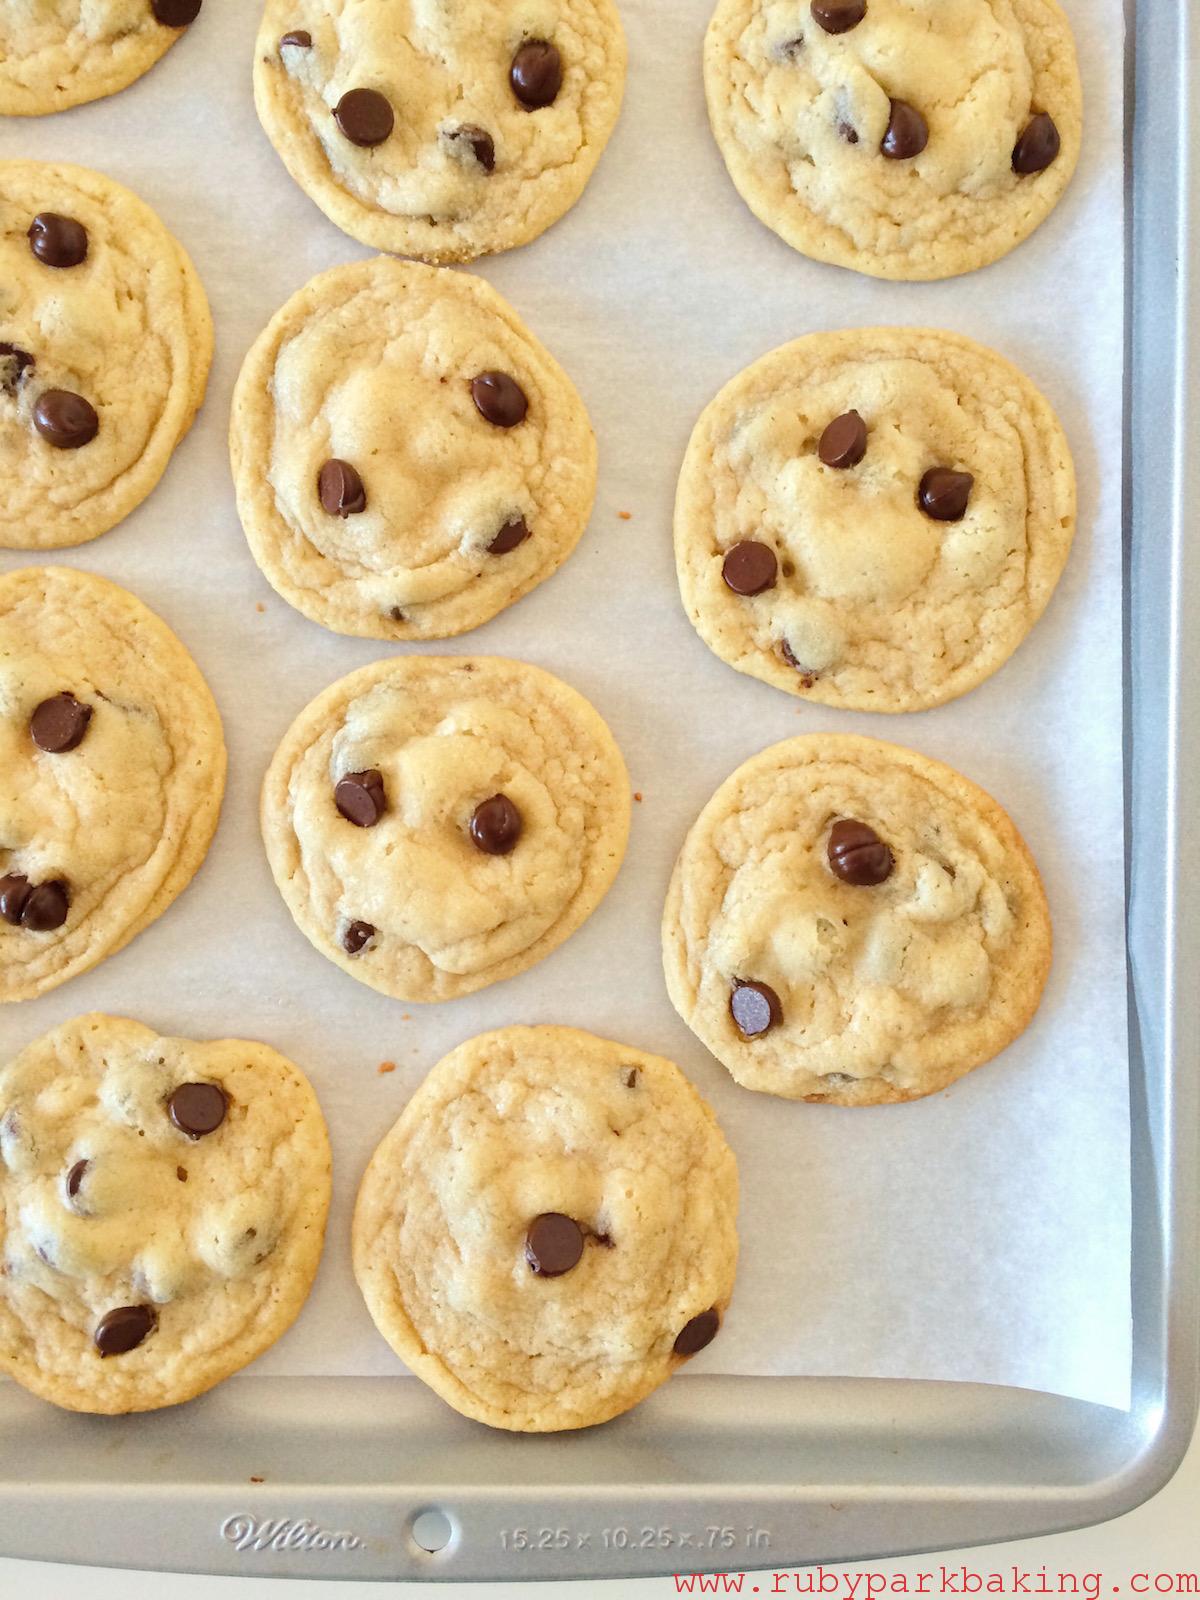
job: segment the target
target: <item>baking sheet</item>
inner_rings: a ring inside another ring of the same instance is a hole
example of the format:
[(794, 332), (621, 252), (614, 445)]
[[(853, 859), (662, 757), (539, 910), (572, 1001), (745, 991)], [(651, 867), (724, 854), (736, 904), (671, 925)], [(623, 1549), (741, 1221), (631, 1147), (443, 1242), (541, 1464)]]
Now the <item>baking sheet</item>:
[[(388, 647), (329, 635), (279, 601), (253, 564), (237, 521), (224, 441), (232, 385), (245, 350), (276, 308), (316, 271), (366, 253), (330, 225), (288, 178), (254, 119), (249, 72), (259, 8), (249, 0), (207, 0), (198, 23), (147, 78), (119, 97), (50, 118), (0, 124), (0, 156), (76, 161), (107, 171), (150, 201), (193, 254), (213, 304), (219, 347), (207, 404), (156, 494), (116, 531), (56, 558), (124, 583), (165, 617), (194, 652), (222, 707), (232, 763), (224, 816), (207, 865), (173, 909), (123, 953), (48, 997), (0, 1011), (0, 1048), (6, 1055), (63, 1019), (92, 1008), (136, 1016), (170, 1033), (260, 1036), (295, 1058), (312, 1076), (329, 1120), (335, 1152), (335, 1203), (318, 1287), (295, 1329), (252, 1369), (257, 1374), (394, 1374), (402, 1369), (373, 1329), (349, 1271), (348, 1220), (361, 1168), (423, 1074), (452, 1045), (490, 1026), (543, 1021), (576, 1025), (672, 1056), (711, 1100), (739, 1158), (743, 1188), (739, 1287), (722, 1335), (690, 1370), (735, 1374), (903, 1377), (1015, 1384), (1127, 1408), (1130, 1384), (1130, 1212), (1123, 880), (1121, 637), (1123, 15), (1120, 0), (1065, 0), (1080, 46), (1088, 113), (1083, 160), (1069, 195), (1035, 238), (986, 272), (941, 285), (886, 285), (804, 260), (754, 221), (729, 183), (707, 127), (698, 63), (710, 0), (623, 0), (631, 65), (624, 118), (588, 192), (572, 214), (534, 245), (480, 266), (566, 366), (586, 400), (600, 440), (600, 490), (590, 529), (566, 568), (527, 599), (461, 641), (412, 649), (512, 655), (556, 671), (589, 697), (614, 728), (639, 794), (627, 863), (603, 907), (565, 947), (519, 978), (443, 1007), (404, 1006), (352, 983), (296, 932), (270, 878), (256, 828), (256, 791), (277, 739), (311, 696)], [(694, 418), (724, 381), (766, 350), (807, 331), (876, 323), (946, 326), (993, 345), (1028, 371), (1056, 405), (1074, 449), (1080, 484), (1080, 530), (1052, 609), (1012, 663), (966, 700), (897, 719), (837, 713), (792, 700), (725, 668), (698, 640), (679, 607), (669, 535), (675, 477)], [(791, 1104), (739, 1090), (672, 1013), (662, 983), (657, 928), (671, 863), (689, 824), (718, 784), (745, 758), (785, 736), (836, 728), (888, 737), (956, 765), (1005, 804), (1028, 839), (1045, 877), (1056, 928), (1056, 963), (1039, 1018), (1006, 1055), (933, 1100), (873, 1112)], [(19, 552), (0, 552), (4, 571), (29, 563)]]

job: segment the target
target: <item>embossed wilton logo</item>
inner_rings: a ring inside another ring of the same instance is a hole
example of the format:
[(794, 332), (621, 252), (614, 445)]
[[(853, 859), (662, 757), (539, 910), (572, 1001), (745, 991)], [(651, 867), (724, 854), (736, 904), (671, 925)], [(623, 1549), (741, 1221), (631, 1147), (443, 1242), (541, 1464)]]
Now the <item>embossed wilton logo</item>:
[(284, 1551), (326, 1552), (361, 1549), (364, 1542), (354, 1534), (342, 1531), (328, 1532), (309, 1520), (295, 1520), (283, 1518), (258, 1520), (245, 1512), (227, 1517), (220, 1527), (220, 1535), (240, 1552), (273, 1550)]

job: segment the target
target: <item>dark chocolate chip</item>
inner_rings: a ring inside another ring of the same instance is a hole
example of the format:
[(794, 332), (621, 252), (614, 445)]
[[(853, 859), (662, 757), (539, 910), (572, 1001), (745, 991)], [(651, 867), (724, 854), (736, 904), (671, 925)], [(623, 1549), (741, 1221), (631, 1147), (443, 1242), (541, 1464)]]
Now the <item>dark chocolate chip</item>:
[(710, 1308), (690, 1320), (680, 1332), (674, 1343), (674, 1352), (679, 1356), (690, 1357), (707, 1347), (716, 1336), (720, 1328), (720, 1315), (716, 1308)]
[(370, 769), (345, 775), (337, 784), (334, 793), (335, 805), (342, 816), (357, 827), (368, 828), (377, 825), (387, 808), (383, 776), (377, 769)]
[(1031, 118), (1018, 139), (1013, 151), (1012, 162), (1013, 171), (1020, 175), (1031, 175), (1043, 171), (1053, 164), (1061, 151), (1061, 139), (1055, 123), (1047, 113), (1037, 113)]
[(535, 1218), (528, 1228), (525, 1245), (526, 1259), (533, 1273), (545, 1277), (554, 1277), (562, 1275), (574, 1268), (582, 1257), (584, 1246), (584, 1234), (578, 1223), (570, 1217), (559, 1213), (546, 1213)]
[(52, 446), (62, 449), (75, 449), (86, 445), (95, 437), (99, 427), (99, 421), (96, 411), (86, 399), (70, 391), (52, 389), (43, 391), (34, 408), (34, 425), (41, 436)]
[(286, 33), (279, 39), (279, 48), (281, 52), (286, 47), (293, 47), (306, 50), (312, 48), (312, 36), (308, 30), (298, 29)]
[(86, 1159), (81, 1159), (72, 1166), (67, 1175), (65, 1187), (68, 1197), (74, 1199), (78, 1194), (84, 1177), (91, 1163)]
[(77, 748), (86, 734), (93, 712), (93, 707), (79, 702), (70, 692), (64, 691), (39, 703), (31, 716), (29, 726), (33, 742), (44, 752), (57, 754), (70, 752)]
[(812, 0), (811, 11), (814, 18), (824, 31), (830, 34), (841, 34), (849, 31), (858, 25), (866, 15), (867, 5), (866, 0)]
[(787, 641), (783, 640), (780, 647), (782, 655), (786, 663), (800, 674), (802, 687), (808, 689), (812, 687), (819, 674), (804, 665), (795, 655)]
[(196, 1141), (216, 1131), (224, 1121), (228, 1106), (227, 1096), (219, 1085), (203, 1082), (190, 1082), (178, 1086), (170, 1096), (167, 1107), (171, 1122), (191, 1140)]
[(824, 430), (818, 445), (818, 454), (821, 461), (827, 467), (839, 469), (851, 468), (859, 464), (865, 456), (868, 436), (865, 422), (856, 410), (851, 410), (834, 419)]
[(860, 142), (858, 131), (848, 122), (843, 120), (838, 123), (838, 134), (844, 141), (852, 145), (856, 145)]
[(162, 25), (174, 28), (182, 28), (193, 22), (201, 10), (202, 0), (151, 0), (155, 17)]
[(890, 848), (870, 826), (859, 821), (846, 819), (835, 822), (830, 834), (827, 851), (830, 868), (839, 879), (853, 886), (872, 887), (880, 885), (890, 877), (894, 869), (894, 857)]
[(35, 216), (27, 232), (32, 252), (38, 260), (53, 268), (70, 268), (78, 265), (86, 259), (89, 242), (87, 228), (73, 218), (46, 211)]
[(489, 371), (476, 376), (471, 383), (471, 391), (474, 402), (481, 416), (494, 426), (507, 429), (518, 425), (525, 419), (528, 409), (527, 397), (521, 387), (510, 375), (497, 371)]
[(453, 130), (449, 135), (452, 140), (465, 142), (470, 145), (476, 162), (488, 173), (494, 171), (496, 163), (494, 140), (488, 132), (477, 125), (465, 124)]
[(66, 884), (59, 879), (38, 885), (30, 890), (21, 914), (21, 924), (32, 931), (44, 932), (56, 930), (65, 923), (69, 908), (69, 895)]
[(152, 1307), (143, 1305), (114, 1308), (102, 1317), (93, 1334), (93, 1340), (102, 1357), (124, 1354), (139, 1346), (156, 1327), (157, 1317)]
[(777, 582), (778, 561), (774, 551), (764, 543), (748, 540), (734, 545), (727, 553), (723, 561), (722, 574), (726, 587), (739, 596), (752, 596), (773, 588)]
[(386, 96), (370, 88), (356, 88), (343, 95), (334, 109), (334, 116), (343, 134), (354, 144), (361, 147), (373, 147), (382, 143), (391, 135), (394, 125), (394, 111)]
[(946, 468), (932, 468), (924, 474), (919, 487), (918, 502), (921, 510), (932, 519), (944, 522), (958, 522), (965, 516), (974, 482), (973, 474)]
[(888, 127), (881, 144), (881, 152), (887, 159), (904, 160), (916, 158), (927, 146), (929, 134), (928, 125), (920, 112), (906, 102), (893, 99)]
[(782, 1005), (776, 992), (766, 983), (738, 980), (730, 996), (730, 1013), (743, 1039), (760, 1038), (783, 1021)]
[(23, 912), (31, 891), (31, 885), (25, 876), (18, 874), (8, 874), (0, 878), (0, 917), (13, 926), (20, 925)]
[(375, 936), (377, 931), (374, 926), (364, 921), (354, 921), (347, 928), (342, 941), (343, 947), (350, 956), (358, 955)]
[(333, 457), (323, 464), (318, 475), (318, 493), (323, 507), (329, 514), (343, 518), (362, 513), (366, 508), (366, 492), (360, 475), (354, 465)]
[(554, 43), (543, 40), (526, 40), (516, 51), (510, 67), (510, 81), (513, 92), (518, 101), (529, 110), (543, 108), (553, 103), (561, 89), (563, 74), (561, 55)]
[(524, 518), (519, 517), (511, 520), (502, 527), (488, 547), (489, 553), (499, 555), (510, 553), (530, 537), (530, 530)]
[(472, 841), (481, 852), (491, 855), (506, 855), (512, 852), (519, 840), (523, 826), (522, 817), (516, 806), (506, 795), (497, 794), (476, 807), (471, 819), (469, 830)]
[(31, 354), (10, 342), (0, 342), (0, 387), (10, 395), (14, 395), (28, 373), (36, 364), (35, 359)]

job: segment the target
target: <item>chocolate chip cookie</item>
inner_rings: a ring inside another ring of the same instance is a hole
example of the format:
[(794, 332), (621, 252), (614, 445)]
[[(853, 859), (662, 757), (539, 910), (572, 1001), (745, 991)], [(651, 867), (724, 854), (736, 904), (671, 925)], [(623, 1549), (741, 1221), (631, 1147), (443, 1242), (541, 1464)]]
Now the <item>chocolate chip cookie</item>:
[(101, 578), (67, 568), (26, 568), (0, 576), (0, 1003), (32, 998), (95, 966), (163, 913), (199, 869), (215, 829), (224, 786), (226, 759), (220, 720), (211, 694), (186, 649), (165, 624), (132, 595)]
[(937, 706), (975, 687), (1006, 662), (1043, 614), (1067, 560), (1075, 529), (1076, 485), (1070, 449), (1051, 406), (1025, 376), (995, 353), (959, 335), (915, 328), (878, 328), (810, 335), (764, 356), (726, 386), (702, 414), (690, 441), (678, 486), (675, 515), (675, 558), (685, 610), (709, 648), (736, 669), (795, 694), (834, 707), (900, 713)]
[(685, 1022), (743, 1086), (788, 1098), (856, 1106), (911, 1100), (934, 1093), (995, 1056), (1026, 1028), (1037, 1009), (1051, 964), (1051, 924), (1037, 867), (1011, 820), (994, 800), (951, 768), (897, 746), (855, 736), (811, 735), (779, 743), (743, 765), (716, 792), (691, 829), (674, 869), (663, 919), (664, 966), (670, 999)]
[(325, 1124), (311, 1086), (297, 1067), (266, 1045), (240, 1040), (205, 1042), (162, 1037), (138, 1022), (92, 1013), (53, 1029), (0, 1068), (0, 1368), (33, 1392), (69, 1410), (109, 1414), (151, 1410), (193, 1398), (255, 1359), (293, 1323), (307, 1296), (319, 1262), (330, 1195), (330, 1153)]
[(206, 296), (188, 256), (146, 204), (116, 182), (82, 167), (9, 160), (0, 164), (0, 450), (6, 468), (0, 488), (0, 546), (23, 549), (47, 549), (82, 543), (108, 531), (151, 493), (203, 400), (213, 349), (213, 329)]
[(397, 0), (267, 0), (256, 49), (254, 84), (259, 119), (292, 176), (333, 222), (367, 246), (437, 262), (462, 261), (529, 242), (565, 213), (580, 196), (603, 151), (621, 110), (626, 55), (620, 19), (612, 0), (493, 0), (489, 5), (429, 5)]
[(509, 1431), (548, 1432), (600, 1424), (637, 1404), (716, 1337), (731, 1296), (736, 1266), (737, 1166), (712, 1112), (673, 1063), (571, 1028), (509, 1027), (468, 1041), (437, 1064), (374, 1154), (360, 1188), (353, 1228), (355, 1275), (379, 1330), (412, 1371), (462, 1414)]
[(596, 487), (596, 445), (586, 411), (571, 381), (502, 297), (480, 278), (380, 257), (334, 269), (314, 279), (282, 308), (250, 351), (236, 387), (231, 428), (231, 450), (240, 514), (254, 556), (274, 589), (305, 615), (340, 633), (391, 639), (441, 639), (477, 627), (551, 575), (574, 549), (588, 521)]
[(262, 791), (261, 822), (272, 874), (299, 928), (317, 949), (363, 984), (406, 1001), (437, 1001), (465, 995), (525, 970), (558, 946), (585, 921), (609, 889), (623, 857), (629, 827), (630, 792), (623, 760), (606, 725), (583, 697), (547, 672), (513, 661), (408, 656), (381, 661), (349, 675), (316, 699), (293, 723), (270, 764)]
[(9, 0), (0, 10), (0, 114), (28, 116), (54, 112), (118, 92), (148, 71), (198, 16), (203, 0), (31, 0)]
[(706, 37), (704, 71), (711, 125), (734, 184), (757, 217), (796, 249), (811, 257), (882, 278), (920, 280), (951, 277), (988, 264), (1018, 245), (1049, 215), (1070, 182), (1081, 147), (1082, 96), (1073, 35), (1059, 0), (719, 0)]

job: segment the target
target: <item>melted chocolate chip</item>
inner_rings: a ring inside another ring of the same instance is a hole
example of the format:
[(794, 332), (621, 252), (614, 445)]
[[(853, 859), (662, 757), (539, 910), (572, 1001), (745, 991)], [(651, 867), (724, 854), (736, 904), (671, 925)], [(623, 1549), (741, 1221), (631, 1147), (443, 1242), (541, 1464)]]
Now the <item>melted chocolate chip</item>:
[(43, 391), (35, 406), (33, 417), (35, 429), (52, 446), (62, 449), (75, 449), (86, 445), (95, 437), (99, 427), (99, 421), (96, 411), (86, 399), (70, 391), (52, 389)]
[(866, 0), (812, 0), (811, 11), (814, 18), (825, 32), (836, 35), (848, 32), (859, 24), (866, 15), (867, 5)]
[(25, 876), (18, 874), (8, 874), (0, 878), (0, 916), (11, 925), (20, 925), (23, 912), (31, 890), (31, 885)]
[(140, 1345), (156, 1326), (158, 1317), (152, 1307), (144, 1305), (118, 1307), (106, 1313), (97, 1325), (93, 1335), (94, 1344), (103, 1358), (127, 1353)]
[(519, 425), (526, 417), (528, 409), (527, 397), (521, 387), (510, 375), (496, 371), (489, 371), (476, 376), (471, 383), (472, 398), (481, 416), (494, 426), (506, 429)]
[(308, 30), (298, 29), (286, 33), (279, 39), (279, 48), (281, 52), (286, 47), (292, 47), (305, 50), (312, 48), (312, 39), (311, 34)]
[(44, 212), (35, 216), (27, 232), (33, 254), (39, 261), (53, 268), (65, 269), (80, 265), (87, 257), (89, 241), (86, 227), (73, 218), (50, 212)]
[(33, 931), (44, 932), (56, 930), (65, 923), (69, 908), (69, 895), (66, 884), (59, 879), (38, 885), (30, 890), (21, 913), (21, 925)]
[(67, 1175), (65, 1184), (67, 1196), (73, 1200), (78, 1194), (84, 1177), (91, 1164), (87, 1159), (81, 1159), (72, 1166)]
[(1013, 150), (1012, 161), (1013, 170), (1019, 175), (1032, 175), (1047, 169), (1057, 158), (1061, 149), (1061, 139), (1054, 120), (1046, 113), (1036, 113), (1031, 119), (1022, 132)]
[(539, 1276), (554, 1277), (562, 1275), (574, 1268), (582, 1257), (584, 1246), (584, 1234), (578, 1223), (570, 1217), (559, 1213), (546, 1213), (535, 1218), (528, 1228), (525, 1245), (525, 1257), (532, 1271)]
[(735, 984), (730, 999), (730, 1013), (743, 1039), (760, 1038), (783, 1021), (782, 1005), (776, 992), (766, 983), (739, 980)]
[(932, 468), (923, 475), (918, 492), (918, 503), (922, 511), (932, 519), (944, 522), (958, 522), (965, 516), (974, 482), (973, 475), (947, 468)]
[(488, 546), (489, 554), (500, 555), (510, 553), (530, 537), (530, 530), (524, 518), (520, 517), (507, 521)]
[(777, 582), (778, 561), (774, 551), (768, 546), (759, 542), (747, 540), (734, 545), (726, 554), (722, 568), (722, 576), (726, 585), (732, 592), (741, 596), (753, 596), (773, 588)]
[(0, 342), (0, 388), (10, 395), (14, 395), (28, 373), (36, 364), (34, 356), (11, 342)]
[(216, 1131), (224, 1121), (228, 1107), (228, 1099), (221, 1087), (212, 1083), (192, 1082), (183, 1084), (175, 1089), (168, 1100), (167, 1107), (171, 1122), (191, 1140), (196, 1141)]
[(385, 813), (387, 806), (383, 776), (377, 769), (371, 769), (346, 775), (337, 783), (334, 793), (335, 805), (342, 816), (357, 827), (364, 828), (374, 827)]
[(476, 806), (468, 828), (473, 843), (481, 852), (491, 855), (506, 855), (512, 852), (519, 840), (523, 829), (522, 817), (517, 807), (506, 795), (498, 794)]
[(856, 820), (839, 820), (833, 825), (828, 842), (827, 853), (830, 868), (839, 879), (853, 886), (872, 887), (880, 885), (890, 877), (894, 869), (894, 857), (890, 848), (869, 825)]
[(487, 131), (477, 125), (465, 124), (453, 130), (447, 137), (457, 142), (463, 142), (470, 146), (475, 160), (481, 168), (488, 173), (494, 172), (496, 162), (494, 139)]
[(866, 424), (857, 410), (851, 410), (834, 419), (825, 429), (818, 444), (819, 459), (825, 466), (836, 469), (847, 469), (858, 465), (865, 456), (868, 438)]
[(93, 712), (93, 708), (76, 700), (70, 692), (64, 691), (38, 704), (30, 719), (29, 728), (34, 743), (44, 752), (58, 754), (70, 752), (77, 748), (86, 734)]
[(350, 956), (358, 955), (375, 936), (377, 931), (374, 926), (364, 921), (353, 921), (347, 928), (342, 941), (343, 947)]
[(695, 1316), (686, 1324), (677, 1337), (674, 1344), (674, 1353), (684, 1357), (690, 1357), (707, 1347), (716, 1336), (720, 1328), (720, 1315), (716, 1308), (711, 1308)]
[(554, 102), (562, 86), (563, 70), (560, 52), (553, 43), (543, 40), (526, 40), (516, 51), (510, 67), (510, 83), (516, 99), (530, 111), (543, 108)]
[(881, 144), (882, 155), (891, 160), (907, 160), (917, 157), (927, 146), (929, 134), (928, 125), (921, 113), (908, 103), (900, 100), (892, 100), (889, 124)]
[(802, 687), (808, 689), (812, 687), (819, 674), (806, 666), (797, 658), (787, 641), (783, 639), (780, 646), (781, 653), (785, 662), (800, 674)]
[(155, 17), (162, 25), (175, 28), (182, 28), (193, 22), (201, 10), (202, 0), (151, 0)]
[(318, 476), (318, 493), (322, 506), (329, 514), (344, 518), (364, 512), (367, 504), (365, 488), (360, 475), (355, 467), (348, 462), (332, 457), (321, 466)]
[(342, 96), (334, 110), (334, 117), (346, 138), (359, 147), (374, 147), (385, 141), (392, 133), (395, 119), (392, 106), (383, 94), (368, 88), (357, 88), (349, 91)]

